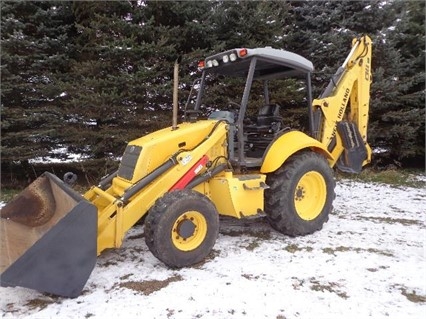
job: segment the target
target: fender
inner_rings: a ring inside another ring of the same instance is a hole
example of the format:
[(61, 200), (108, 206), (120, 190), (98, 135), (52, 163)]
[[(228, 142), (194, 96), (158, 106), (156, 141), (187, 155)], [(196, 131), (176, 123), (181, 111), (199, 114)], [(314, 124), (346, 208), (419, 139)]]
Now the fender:
[(263, 163), (260, 170), (261, 173), (269, 173), (275, 171), (282, 166), (282, 165), (290, 156), (303, 149), (309, 148), (314, 151), (320, 153), (325, 156), (331, 167), (335, 161), (331, 154), (322, 143), (300, 131), (291, 131), (285, 133), (277, 138), (269, 147), (266, 151), (266, 155), (264, 157)]

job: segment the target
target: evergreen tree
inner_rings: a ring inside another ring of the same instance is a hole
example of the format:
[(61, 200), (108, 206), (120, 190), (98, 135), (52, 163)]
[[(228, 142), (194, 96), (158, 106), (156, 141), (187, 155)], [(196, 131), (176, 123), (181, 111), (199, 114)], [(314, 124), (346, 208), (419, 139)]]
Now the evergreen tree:
[(364, 34), (368, 34), (374, 41), (376, 36), (382, 28), (389, 27), (393, 20), (386, 3), (375, 0), (363, 0), (359, 1), (299, 1), (291, 2), (292, 23), (292, 27), (287, 36), (283, 38), (284, 46), (288, 47), (290, 51), (294, 51), (311, 60), (316, 68), (313, 79), (315, 96), (318, 96), (328, 83), (330, 78), (343, 62), (349, 52), (351, 40)]
[(214, 52), (235, 48), (242, 47), (252, 48), (266, 46), (280, 47), (280, 40), (286, 32), (289, 16), (288, 9), (290, 4), (280, 1), (217, 1), (214, 2), (210, 21), (214, 30), (215, 40), (215, 44), (212, 48)]
[(386, 30), (382, 30), (383, 37), (376, 44), (377, 56), (375, 62), (375, 70), (373, 87), (372, 133), (373, 144), (388, 152), (381, 154), (391, 161), (411, 162), (411, 164), (424, 165), (425, 157), (425, 32), (425, 3), (420, 1), (394, 1), (391, 6), (395, 16), (395, 24)]
[[(349, 44), (352, 38), (366, 33), (373, 38), (373, 84), (371, 92), (369, 140), (373, 147), (379, 147), (389, 151), (387, 155), (396, 160), (424, 158), (424, 76), (424, 3), (419, 1), (392, 1), (364, 0), (360, 1), (184, 1), (50, 2), (1, 2), (1, 63), (2, 99), (1, 106), (2, 162), (23, 161), (40, 156), (46, 156), (58, 147), (67, 147), (69, 152), (86, 153), (89, 157), (102, 158), (121, 154), (126, 142), (171, 123), (173, 62), (182, 55), (180, 75), (180, 108), (184, 106), (192, 81), (200, 75), (197, 71), (198, 61), (207, 56), (230, 48), (270, 46), (296, 52), (311, 60), (316, 68), (313, 78), (314, 96), (318, 96), (349, 51)], [(282, 88), (273, 100), (290, 111), (291, 126), (296, 127), (306, 119), (306, 109), (293, 101), (301, 99), (300, 82), (291, 81), (279, 84)], [(222, 107), (238, 93), (232, 84), (225, 89), (214, 79), (209, 79), (216, 94), (214, 104)], [(251, 104), (261, 103), (261, 89), (258, 100), (251, 100)]]
[(121, 154), (126, 142), (154, 130), (171, 124), (173, 65), (178, 56), (200, 49), (198, 45), (207, 45), (209, 37), (204, 35), (207, 27), (200, 22), (207, 3), (171, 2), (113, 2), (106, 6), (101, 2), (75, 2), (74, 9), (79, 33), (76, 40), (81, 48), (80, 52), (72, 66), (71, 75), (74, 79), (68, 86), (69, 101), (68, 106), (70, 116), (69, 145), (73, 145), (78, 152), (84, 152), (97, 158)]
[(214, 33), (211, 27), (210, 18), (212, 5), (208, 2), (167, 1), (153, 2), (148, 1), (140, 11), (142, 18), (146, 22), (144, 26), (143, 41), (155, 44), (156, 52), (150, 55), (150, 67), (156, 74), (155, 78), (150, 79), (152, 96), (150, 103), (151, 110), (164, 111), (162, 126), (170, 125), (172, 102), (173, 68), (174, 63), (178, 57), (182, 58), (179, 75), (179, 95), (180, 101), (179, 106), (183, 108), (192, 83), (197, 73), (198, 61), (206, 55), (206, 50), (211, 47), (214, 42)]
[(73, 32), (70, 5), (66, 3), (20, 1), (22, 2), (1, 2), (1, 63), (2, 67), (1, 78), (2, 87), (1, 94), (2, 99), (1, 108), (2, 166), (13, 161), (22, 161), (41, 156), (46, 156), (62, 142), (59, 132), (63, 122), (62, 112), (61, 108), (63, 103), (62, 92), (57, 83), (68, 73), (68, 64), (73, 47), (69, 40)]
[(77, 35), (74, 40), (79, 50), (71, 65), (70, 80), (63, 83), (67, 98), (66, 106), (68, 115), (67, 122), (67, 143), (72, 151), (85, 154), (91, 157), (102, 158), (118, 149), (121, 153), (123, 140), (129, 136), (123, 127), (127, 124), (130, 129), (134, 124), (126, 120), (126, 113), (135, 114), (135, 102), (129, 98), (130, 92), (138, 91), (143, 94), (142, 89), (135, 80), (133, 59), (138, 53), (138, 49), (135, 45), (135, 37), (131, 22), (131, 7), (129, 2), (111, 2), (106, 5), (102, 2), (74, 2), (73, 7), (77, 30)]

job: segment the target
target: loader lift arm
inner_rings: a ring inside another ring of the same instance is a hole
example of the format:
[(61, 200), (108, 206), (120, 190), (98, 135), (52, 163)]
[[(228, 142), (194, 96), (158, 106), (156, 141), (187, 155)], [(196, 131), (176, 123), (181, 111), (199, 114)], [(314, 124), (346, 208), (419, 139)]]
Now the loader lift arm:
[(371, 149), (367, 142), (367, 130), (369, 106), (370, 86), (372, 80), (371, 67), (372, 41), (368, 36), (353, 39), (351, 51), (342, 65), (331, 79), (329, 84), (318, 99), (314, 99), (312, 104), (314, 116), (314, 135), (322, 144), (326, 145), (328, 150), (333, 156), (332, 166), (336, 165), (341, 171), (356, 173), (360, 171), (362, 167), (371, 161)]

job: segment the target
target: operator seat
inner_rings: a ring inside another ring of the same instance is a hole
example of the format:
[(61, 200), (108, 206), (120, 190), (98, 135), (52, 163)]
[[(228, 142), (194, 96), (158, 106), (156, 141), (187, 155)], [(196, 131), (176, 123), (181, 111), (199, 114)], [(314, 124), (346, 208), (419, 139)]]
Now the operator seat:
[(275, 133), (279, 131), (281, 127), (282, 122), (282, 118), (279, 113), (281, 107), (277, 104), (269, 104), (261, 107), (255, 120), (255, 123), (245, 126), (246, 131), (249, 133)]
[(261, 107), (258, 114), (253, 123), (244, 126), (244, 131), (246, 138), (246, 151), (249, 157), (262, 157), (265, 150), (276, 136), (278, 132), (282, 129), (283, 120), (279, 113), (281, 107), (277, 104), (269, 104)]

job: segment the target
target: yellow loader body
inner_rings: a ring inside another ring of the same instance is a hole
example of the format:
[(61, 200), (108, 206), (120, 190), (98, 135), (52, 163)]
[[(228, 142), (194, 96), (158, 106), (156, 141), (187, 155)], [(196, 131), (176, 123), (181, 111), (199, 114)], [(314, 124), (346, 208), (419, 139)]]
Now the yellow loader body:
[[(208, 57), (205, 61), (202, 75), (193, 86), (198, 91), (193, 110), (185, 110), (185, 121), (177, 126), (177, 95), (172, 126), (136, 139), (128, 143), (117, 171), (104, 178), (82, 195), (77, 193), (57, 177), (47, 172), (0, 210), (0, 282), (2, 286), (20, 286), (68, 297), (75, 297), (80, 294), (96, 262), (96, 258), (104, 249), (120, 247), (126, 232), (144, 217), (145, 241), (151, 252), (169, 267), (184, 267), (201, 262), (211, 251), (219, 232), (219, 214), (239, 218), (266, 212), (266, 217), (273, 228), (289, 236), (303, 236), (321, 229), (333, 207), (335, 181), (331, 167), (335, 166), (346, 172), (359, 172), (371, 159), (371, 150), (367, 142), (369, 91), (371, 79), (371, 39), (366, 36), (354, 40), (351, 52), (319, 99), (312, 100), (310, 77), (313, 67), (310, 61), (294, 53), (269, 47), (252, 49), (234, 49)], [(293, 76), (305, 79), (308, 105), (308, 133), (285, 127), (278, 103), (273, 105), (269, 96), (269, 82)], [(194, 119), (192, 115), (202, 113), (203, 91), (211, 79), (228, 76), (247, 77), (240, 103), (230, 102), (239, 108), (238, 114), (230, 111), (213, 111), (207, 120)], [(264, 102), (255, 119), (247, 112), (253, 81), (262, 81), (264, 88)]]

